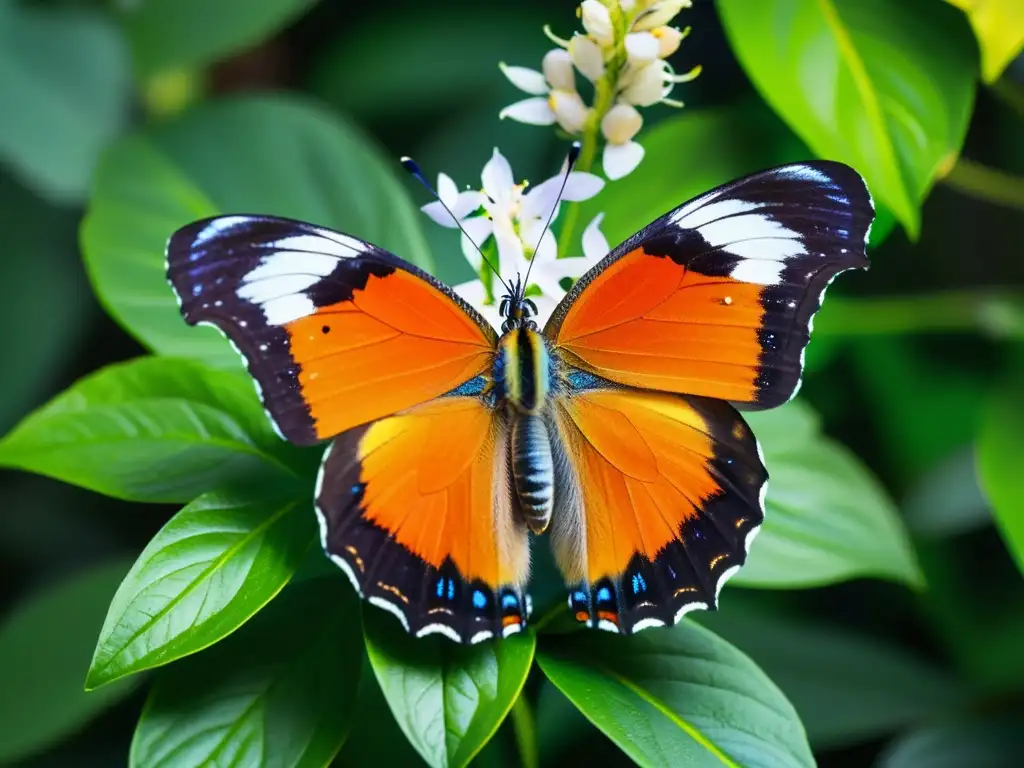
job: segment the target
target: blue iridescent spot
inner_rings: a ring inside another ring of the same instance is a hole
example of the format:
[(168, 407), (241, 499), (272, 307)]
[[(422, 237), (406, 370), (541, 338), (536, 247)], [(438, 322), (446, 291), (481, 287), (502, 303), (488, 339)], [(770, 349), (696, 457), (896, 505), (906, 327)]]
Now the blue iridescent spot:
[(355, 496), (359, 495), (362, 490), (361, 484), (354, 484), (351, 488), (351, 495)]
[(505, 593), (502, 597), (502, 607), (507, 609), (508, 608), (513, 608), (518, 606), (518, 599), (514, 594), (510, 593)]
[(597, 593), (597, 600), (600, 602), (608, 602), (612, 600), (611, 592), (607, 586), (600, 588)]
[(486, 386), (486, 379), (482, 376), (478, 376), (466, 382), (465, 382), (450, 392), (449, 394), (457, 396), (476, 396), (481, 394), (484, 390)]
[(582, 390), (594, 388), (599, 385), (600, 379), (589, 373), (573, 369), (568, 374), (567, 379), (571, 388), (575, 390)]
[(438, 598), (442, 597), (444, 592), (444, 579), (440, 578), (437, 583), (436, 590), (436, 594)]
[(574, 591), (572, 597), (575, 602), (583, 603), (587, 603), (587, 595), (584, 591), (578, 590)]
[(455, 585), (453, 579), (448, 579), (448, 599), (453, 601), (455, 594)]
[(695, 538), (699, 539), (703, 539), (704, 537), (700, 530), (695, 530), (694, 533)]
[(646, 582), (641, 574), (634, 574), (632, 577), (632, 587), (634, 594), (638, 594), (639, 592), (646, 591)]
[(192, 290), (193, 296), (198, 296), (202, 293), (203, 287), (201, 284), (195, 284)]
[(485, 594), (479, 590), (475, 590), (472, 597), (472, 603), (474, 607), (479, 610), (486, 608), (487, 602)]

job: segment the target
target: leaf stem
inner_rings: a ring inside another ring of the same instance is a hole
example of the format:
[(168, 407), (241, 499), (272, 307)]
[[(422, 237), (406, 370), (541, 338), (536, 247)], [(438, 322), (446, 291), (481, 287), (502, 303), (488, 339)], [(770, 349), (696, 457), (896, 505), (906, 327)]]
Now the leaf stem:
[(948, 174), (942, 179), (942, 183), (960, 192), (991, 203), (1024, 210), (1024, 179), (1008, 172), (986, 166), (976, 162), (961, 158)]
[(524, 768), (539, 768), (539, 753), (536, 735), (536, 727), (532, 709), (521, 691), (511, 708), (511, 717), (519, 753), (520, 763)]

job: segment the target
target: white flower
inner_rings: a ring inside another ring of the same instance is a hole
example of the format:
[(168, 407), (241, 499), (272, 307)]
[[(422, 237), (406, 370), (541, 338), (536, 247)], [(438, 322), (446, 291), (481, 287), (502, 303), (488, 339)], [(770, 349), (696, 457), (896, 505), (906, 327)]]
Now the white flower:
[(692, 0), (659, 0), (638, 16), (633, 26), (633, 31), (647, 31), (665, 25), (670, 21), (684, 8), (692, 7)]
[[(555, 260), (557, 248), (553, 234), (549, 231), (540, 237), (549, 216), (557, 217), (557, 210), (552, 213), (563, 179), (563, 173), (529, 188), (525, 183), (516, 185), (509, 162), (496, 148), (481, 173), (482, 190), (458, 193), (452, 180), (443, 174), (438, 177), (438, 195), (456, 216), (468, 235), (462, 237), (462, 253), (477, 272), (482, 265), (478, 250), (492, 234), (498, 246), (498, 270), (505, 280), (525, 271), (527, 255), (534, 254), (542, 260)], [(562, 200), (577, 202), (591, 198), (600, 191), (604, 183), (601, 178), (589, 173), (571, 172), (565, 182)], [(457, 223), (444, 209), (440, 202), (433, 202), (421, 208), (438, 223), (449, 228), (457, 228)], [(482, 207), (485, 212), (480, 215), (470, 215)]]
[(681, 31), (677, 28), (668, 26), (661, 26), (651, 30), (650, 34), (658, 41), (658, 50), (657, 57), (663, 59), (672, 55), (679, 47), (682, 41), (690, 31), (688, 26), (685, 31)]
[(580, 72), (592, 82), (596, 81), (605, 74), (605, 66), (602, 49), (589, 36), (576, 34), (569, 42), (567, 52), (572, 62)]
[(561, 49), (554, 49), (546, 54), (542, 64), (543, 72), (522, 67), (499, 64), (500, 68), (512, 84), (535, 97), (517, 102), (501, 110), (498, 116), (502, 119), (508, 117), (520, 122), (535, 125), (550, 125), (556, 122), (571, 135), (581, 131), (590, 113), (589, 109), (575, 90), (575, 77), (569, 52)]
[(651, 32), (634, 32), (627, 35), (625, 41), (625, 47), (628, 61), (634, 65), (642, 65), (653, 61), (659, 57), (660, 46), (658, 38)]
[(638, 143), (632, 140), (642, 127), (642, 117), (634, 107), (628, 104), (618, 103), (607, 112), (601, 123), (601, 129), (606, 141), (602, 157), (603, 168), (609, 179), (615, 180), (621, 178), (634, 170), (644, 157), (644, 148)]
[(615, 41), (615, 35), (609, 10), (605, 5), (598, 0), (584, 0), (580, 7), (583, 26), (598, 45), (605, 47), (613, 45)]
[(626, 103), (644, 107), (650, 106), (659, 102), (671, 91), (671, 85), (666, 84), (666, 63), (660, 60), (656, 60), (649, 63), (637, 66), (629, 66), (623, 78), (620, 82), (626, 84), (619, 95), (619, 100)]
[(558, 123), (563, 129), (571, 135), (578, 134), (583, 128), (592, 110), (583, 101), (580, 95), (574, 91), (570, 92), (554, 90), (548, 96), (548, 104)]
[(542, 60), (543, 77), (552, 88), (567, 91), (575, 91), (575, 74), (573, 68), (573, 61), (569, 52), (558, 47), (547, 52)]

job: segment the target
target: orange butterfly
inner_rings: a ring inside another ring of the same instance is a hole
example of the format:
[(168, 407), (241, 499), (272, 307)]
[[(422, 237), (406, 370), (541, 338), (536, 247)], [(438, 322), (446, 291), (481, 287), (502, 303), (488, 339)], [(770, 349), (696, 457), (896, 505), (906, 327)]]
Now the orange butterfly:
[(868, 267), (864, 246), (875, 213), (865, 183), (855, 171), (837, 162), (810, 162), (771, 169), (722, 186), (674, 209), (617, 247), (574, 285), (540, 331), (519, 283), (503, 299), (501, 336), (475, 310), (426, 272), (367, 242), (307, 223), (260, 215), (229, 215), (198, 221), (174, 233), (168, 245), (168, 275), (189, 324), (210, 323), (221, 329), (244, 356), (272, 422), (283, 437), (301, 446), (332, 438), (316, 484), (316, 505), (323, 547), (368, 601), (395, 614), (409, 632), (473, 643), (519, 632), (528, 618), (529, 533), (550, 532), (557, 562), (570, 588), (569, 605), (580, 623), (625, 634), (676, 623), (691, 608), (715, 608), (721, 586), (742, 564), (763, 519), (767, 475), (756, 440), (732, 403), (755, 409), (773, 408), (791, 399), (799, 387), (812, 318), (830, 281), (842, 270)]

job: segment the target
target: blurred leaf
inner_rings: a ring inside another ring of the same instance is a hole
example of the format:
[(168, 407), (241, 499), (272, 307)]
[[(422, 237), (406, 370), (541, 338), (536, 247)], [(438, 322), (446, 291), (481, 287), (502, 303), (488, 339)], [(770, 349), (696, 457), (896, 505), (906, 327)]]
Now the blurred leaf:
[(101, 624), (104, 610), (129, 566), (129, 561), (118, 560), (85, 569), (62, 581), (48, 586), (14, 607), (0, 625), (0, 707), (3, 714), (3, 726), (0, 730), (0, 762), (7, 763), (44, 748), (77, 729), (111, 705), (129, 694), (138, 680), (110, 686), (98, 692), (85, 693), (82, 685), (88, 663), (89, 649)]
[(83, 8), (40, 8), (9, 0), (0, 0), (0, 133), (0, 157), (8, 162), (35, 190), (56, 202), (74, 202), (84, 197), (98, 156), (106, 144), (118, 133), (127, 116), (130, 82), (128, 55), (116, 30), (103, 16)]
[(978, 440), (977, 454), (978, 468), (982, 487), (991, 504), (996, 522), (1008, 549), (1024, 573), (1024, 470), (1024, 402), (1022, 398), (1021, 381), (1019, 378), (994, 394), (985, 410)]
[(175, 515), (149, 543), (116, 593), (99, 638), (86, 682), (87, 688), (95, 688), (143, 669), (159, 666), (208, 647), (237, 629), (266, 604), (286, 585), (316, 537), (311, 516), (303, 503), (293, 499), (277, 499), (250, 493), (213, 493), (198, 498)]
[(137, 72), (141, 76), (148, 76), (162, 69), (204, 66), (266, 39), (304, 12), (316, 0), (223, 0), (213, 3), (202, 0), (146, 0), (142, 2), (121, 2), (114, 5), (131, 46)]
[(1021, 728), (1019, 713), (1017, 717), (1005, 716), (981, 720), (948, 722), (914, 731), (904, 735), (889, 745), (876, 763), (879, 768), (1008, 768), (1019, 766), (1024, 747), (1024, 732)]
[(892, 211), (914, 239), (920, 227), (920, 205), (935, 179), (953, 164), (964, 140), (975, 91), (975, 47), (966, 25), (954, 9), (928, 0), (768, 0), (753, 4), (739, 0), (722, 0), (718, 5), (724, 28), (739, 60), (761, 94), (788, 124), (821, 157), (847, 162), (864, 175), (874, 196)]
[[(403, 14), (398, 24), (391, 8), (382, 5), (378, 14), (350, 27), (338, 37), (314, 66), (310, 89), (325, 101), (365, 121), (399, 118), (407, 121), (410, 114), (439, 111), (463, 106), (468, 102), (489, 100), (495, 93), (503, 96), (508, 104), (524, 96), (503, 77), (497, 63), (502, 60), (539, 69), (541, 58), (551, 45), (541, 30), (547, 18), (531, 7), (494, 5), (484, 13), (473, 13), (456, 4), (430, 4)], [(545, 129), (534, 129), (538, 139)], [(491, 116), (496, 123), (499, 106)], [(573, 23), (570, 15), (566, 14), (565, 23)], [(527, 135), (531, 129), (519, 127)], [(394, 56), (383, 52), (401, 52)]]
[(734, 600), (718, 612), (693, 614), (703, 624), (750, 655), (791, 700), (802, 719), (809, 738), (816, 748), (829, 748), (865, 741), (956, 710), (965, 705), (966, 695), (956, 680), (927, 664), (908, 652), (863, 635), (752, 609), (741, 600)]
[(17, 360), (19, 364), (6, 366), (0, 381), (0, 436), (31, 407), (39, 403), (54, 388), (54, 381), (75, 351), (88, 325), (87, 318), (91, 305), (90, 291), (79, 266), (75, 241), (76, 217), (73, 213), (48, 206), (19, 185), (7, 174), (0, 172), (0, 232), (4, 232), (4, 253), (0, 258), (7, 290), (0, 304), (0, 327), (33, 329), (31, 333), (9, 333), (5, 339), (4, 353), (9, 360)]
[(309, 580), (288, 589), (241, 630), (213, 648), (160, 672), (135, 731), (129, 765), (150, 768), (189, 765), (248, 766), (315, 768), (329, 764), (346, 739), (354, 716), (362, 653), (357, 598), (342, 578)]
[(992, 519), (987, 502), (980, 488), (977, 475), (974, 445), (960, 448), (927, 472), (912, 486), (901, 506), (909, 529), (913, 534), (926, 537), (939, 537), (960, 535), (975, 530), (991, 523)]
[(216, 329), (186, 326), (165, 276), (164, 250), (168, 237), (178, 228), (205, 216), (229, 212), (262, 213), (292, 217), (339, 229), (375, 243), (427, 269), (433, 266), (419, 225), (422, 217), (376, 147), (357, 129), (306, 102), (286, 97), (249, 97), (208, 104), (118, 143), (102, 160), (82, 233), (82, 246), (94, 288), (112, 315), (143, 343), (163, 354), (195, 358), (222, 367), (240, 367), (239, 357)]
[(285, 481), (296, 479), (294, 473), (279, 457), (292, 449), (274, 434), (245, 375), (213, 370), (189, 361), (164, 358), (140, 358), (130, 362), (112, 365), (83, 379), (26, 418), (0, 442), (0, 465), (35, 472), (118, 498), (155, 502), (187, 501), (208, 490), (243, 478), (264, 477)]
[(457, 645), (442, 637), (413, 638), (402, 630), (393, 617), (375, 607), (364, 610), (367, 652), (379, 684), (402, 731), (426, 762), (433, 766), (466, 766), (491, 738), (519, 695), (533, 662), (535, 639), (532, 632), (498, 642), (487, 642), (469, 646)]
[(1024, 5), (1018, 0), (947, 0), (952, 4), (965, 12), (975, 33), (981, 52), (982, 78), (987, 83), (993, 83), (999, 78), (1003, 71), (1020, 52), (1024, 44)]
[(765, 525), (751, 548), (750, 560), (729, 583), (752, 587), (811, 587), (862, 576), (877, 576), (919, 587), (923, 581), (911, 546), (895, 507), (881, 485), (849, 450), (821, 434), (815, 414), (799, 400), (771, 411), (744, 414), (762, 446), (769, 475)]
[(550, 680), (603, 732), (640, 765), (742, 765), (746, 767), (815, 765), (804, 731), (793, 707), (765, 674), (743, 654), (712, 633), (686, 620), (670, 629), (647, 631), (624, 638), (583, 631), (562, 635), (542, 634), (537, 662)]

